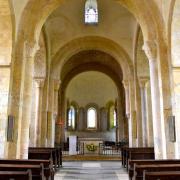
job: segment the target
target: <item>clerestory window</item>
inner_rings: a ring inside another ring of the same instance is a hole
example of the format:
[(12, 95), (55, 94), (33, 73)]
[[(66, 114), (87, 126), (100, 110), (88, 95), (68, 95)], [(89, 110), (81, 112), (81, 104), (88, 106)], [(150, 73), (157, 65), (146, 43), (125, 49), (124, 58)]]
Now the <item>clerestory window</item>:
[(98, 9), (97, 0), (87, 0), (85, 4), (85, 24), (97, 24), (98, 22)]

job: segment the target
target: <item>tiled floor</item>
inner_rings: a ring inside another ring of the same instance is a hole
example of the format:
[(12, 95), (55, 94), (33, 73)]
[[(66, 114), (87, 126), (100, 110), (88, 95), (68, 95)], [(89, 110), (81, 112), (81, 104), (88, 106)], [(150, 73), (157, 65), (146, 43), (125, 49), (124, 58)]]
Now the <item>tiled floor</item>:
[(55, 175), (55, 180), (99, 180), (128, 180), (128, 175), (125, 170), (121, 167), (121, 162), (117, 162), (109, 161), (105, 162), (99, 161), (85, 161), (81, 162), (64, 162), (63, 164), (63, 168), (61, 168), (59, 172)]

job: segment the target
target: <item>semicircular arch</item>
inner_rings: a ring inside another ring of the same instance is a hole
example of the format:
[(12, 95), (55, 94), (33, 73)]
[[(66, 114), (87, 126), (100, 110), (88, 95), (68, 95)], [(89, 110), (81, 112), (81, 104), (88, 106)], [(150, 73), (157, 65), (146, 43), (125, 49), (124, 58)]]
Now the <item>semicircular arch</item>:
[(79, 52), (91, 50), (101, 51), (108, 54), (118, 61), (117, 62), (120, 64), (123, 74), (123, 76), (132, 79), (133, 77), (133, 66), (132, 61), (129, 56), (124, 49), (117, 44), (111, 40), (102, 37), (92, 36), (86, 36), (88, 37), (83, 37), (75, 39), (71, 41), (61, 48), (55, 56), (54, 56), (51, 67), (51, 75), (57, 77), (61, 71), (64, 64), (74, 55), (79, 53)]

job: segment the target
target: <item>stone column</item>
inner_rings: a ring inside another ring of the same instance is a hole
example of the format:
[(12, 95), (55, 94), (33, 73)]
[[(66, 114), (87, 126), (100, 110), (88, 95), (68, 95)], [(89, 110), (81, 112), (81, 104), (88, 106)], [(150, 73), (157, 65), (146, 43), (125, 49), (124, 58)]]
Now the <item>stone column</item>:
[(142, 120), (142, 131), (143, 143), (143, 147), (147, 147), (148, 145), (148, 126), (147, 117), (146, 96), (146, 84), (149, 80), (149, 78), (147, 77), (141, 77), (140, 76), (139, 81), (141, 92), (141, 104)]
[(60, 82), (61, 84), (60, 80), (54, 80), (54, 110), (53, 108), (54, 113), (58, 114), (56, 113), (58, 113), (58, 93), (60, 86)]
[(155, 42), (156, 41), (146, 41), (143, 47), (143, 49), (145, 52), (149, 60), (150, 76), (151, 86), (152, 104), (153, 124), (154, 142), (155, 154), (155, 158), (158, 159), (165, 159), (166, 157), (166, 153), (165, 134), (163, 118), (161, 113), (162, 109), (160, 93), (159, 79), (158, 72), (157, 52), (157, 46)]
[[(122, 111), (123, 101), (121, 96), (117, 98), (116, 101), (117, 118), (116, 133), (117, 131), (117, 140), (119, 141), (123, 139), (124, 139), (125, 135), (125, 128), (124, 124), (125, 126), (124, 118), (123, 109)], [(127, 118), (126, 121), (128, 121)]]
[(134, 111), (134, 97), (133, 86), (132, 88), (133, 82), (131, 85), (128, 80), (124, 80), (123, 83), (125, 91), (126, 105), (126, 115), (128, 120), (128, 124), (129, 140), (129, 146), (132, 147), (137, 146), (135, 145), (136, 143), (136, 132), (135, 134), (136, 129)]
[(58, 112), (58, 92), (60, 85), (60, 81), (58, 80), (54, 80), (53, 83), (53, 96), (49, 98), (52, 98), (52, 114), (49, 122), (48, 123), (48, 146), (53, 147), (54, 147), (55, 139), (55, 123), (56, 123), (55, 121), (57, 120)]
[(36, 91), (37, 96), (36, 97), (36, 115), (35, 120), (36, 118), (35, 123), (36, 121), (35, 130), (36, 134), (35, 137), (36, 142), (36, 146), (39, 147), (41, 146), (41, 132), (42, 118), (41, 113), (42, 115), (42, 105), (43, 91), (44, 83), (44, 79), (40, 78), (35, 78), (36, 86), (37, 90)]
[(21, 131), (20, 150), (20, 158), (24, 159), (28, 159), (28, 155), (29, 137), (29, 126), (31, 118), (31, 111), (32, 93), (32, 86), (33, 80), (32, 76), (34, 69), (34, 56), (39, 47), (40, 46), (36, 47), (36, 41), (35, 44), (30, 44), (26, 43), (25, 46), (26, 46), (26, 50), (24, 60), (26, 61), (24, 75), (24, 84), (23, 95), (22, 114)]
[(48, 103), (49, 103), (48, 99), (49, 101), (48, 97), (49, 79), (50, 78), (46, 77), (44, 82), (43, 93), (42, 108), (41, 117), (43, 120), (43, 122), (41, 126), (41, 147), (47, 147), (47, 134), (48, 128), (47, 130), (48, 126), (47, 123), (49, 114), (48, 111)]
[(152, 147), (154, 146), (153, 137), (153, 129), (152, 114), (152, 105), (151, 98), (151, 94), (150, 79), (146, 84), (146, 104), (147, 110), (146, 108), (147, 112), (147, 120), (148, 126), (147, 124), (148, 131), (147, 129), (148, 139), (148, 147)]
[(16, 49), (16, 55), (14, 58), (12, 72), (11, 77), (12, 79), (10, 91), (9, 108), (9, 114), (13, 116), (14, 118), (14, 134), (13, 141), (8, 143), (8, 150), (7, 154), (8, 158), (16, 158), (27, 159), (28, 157), (29, 135), (29, 127), (31, 116), (31, 111), (32, 89), (32, 85), (33, 79), (32, 77), (34, 65), (34, 56), (38, 48), (36, 41), (30, 43), (28, 42), (24, 42), (24, 40), (20, 40), (19, 45), (24, 48), (22, 49)]
[[(58, 96), (59, 94), (59, 90), (61, 81), (59, 80), (57, 80), (53, 83), (55, 84), (54, 91), (55, 96), (54, 97), (54, 110), (56, 113), (58, 119), (59, 109), (58, 111), (59, 106), (58, 99), (59, 101), (59, 96)], [(61, 132), (61, 127), (62, 126), (58, 127), (58, 133), (57, 131), (58, 134), (59, 139), (58, 137), (59, 142), (60, 142)], [(55, 136), (56, 138), (56, 135)]]
[(129, 82), (126, 80), (124, 80), (123, 83), (125, 91), (125, 95), (126, 109), (126, 115), (129, 120), (130, 111), (130, 107), (129, 96)]

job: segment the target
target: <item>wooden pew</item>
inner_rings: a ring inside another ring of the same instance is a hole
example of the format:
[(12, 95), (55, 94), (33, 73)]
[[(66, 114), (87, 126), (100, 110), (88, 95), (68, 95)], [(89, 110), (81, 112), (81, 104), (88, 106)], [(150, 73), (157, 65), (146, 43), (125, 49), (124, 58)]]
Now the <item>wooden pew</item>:
[(43, 164), (44, 168), (44, 176), (45, 176), (47, 180), (52, 179), (50, 180), (54, 180), (54, 172), (52, 160), (35, 160), (37, 159), (33, 160), (17, 159), (0, 159), (0, 164), (18, 164), (33, 165), (38, 165)]
[(51, 149), (43, 148), (45, 149), (41, 148), (43, 149), (33, 148), (29, 148), (29, 151), (27, 152), (36, 152), (34, 153), (38, 152), (37, 153), (41, 152), (45, 152), (52, 153), (52, 156), (53, 164), (56, 171), (58, 166), (57, 163), (57, 153), (56, 149)]
[(30, 169), (32, 172), (32, 179), (35, 180), (45, 180), (44, 173), (44, 168), (43, 164), (37, 165), (33, 165), (17, 164), (0, 164), (0, 171), (26, 171)]
[(124, 147), (121, 149), (122, 161), (123, 159), (122, 164), (123, 165), (127, 164), (126, 163), (126, 158), (127, 160), (129, 156), (129, 152), (132, 151), (137, 152), (135, 151), (140, 152), (145, 152), (149, 151), (147, 152), (152, 151), (155, 149), (152, 147), (136, 147), (132, 148), (126, 147)]
[(128, 165), (129, 163), (128, 175), (129, 173), (129, 179), (132, 180), (132, 178), (134, 174), (134, 164), (141, 165), (145, 165), (160, 164), (180, 164), (180, 160), (171, 159), (173, 160), (167, 159), (169, 160), (129, 160)]
[(32, 180), (32, 174), (31, 170), (26, 170), (28, 171), (0, 171), (0, 179), (5, 180), (12, 180), (10, 179), (17, 180)]
[(161, 180), (179, 180), (180, 178), (180, 171), (167, 171), (163, 172), (165, 171), (161, 172), (150, 172), (144, 171), (143, 174), (143, 180), (158, 180), (156, 179)]
[(49, 160), (53, 162), (53, 166), (55, 170), (56, 172), (57, 170), (57, 165), (54, 166), (53, 155), (52, 156), (52, 151), (39, 151), (41, 150), (37, 151), (34, 150), (30, 151), (29, 149), (28, 154), (28, 159), (32, 159), (35, 160), (33, 159), (45, 160)]
[(149, 160), (147, 159), (155, 160), (155, 156), (154, 152), (131, 152), (130, 151), (129, 156), (128, 162), (125, 163), (127, 163), (126, 168), (128, 172), (129, 166), (129, 162), (128, 164), (129, 160), (146, 160), (144, 159)]
[[(155, 159), (150, 157), (153, 157), (154, 152), (154, 148), (150, 147), (142, 147), (140, 148), (128, 148), (126, 149), (126, 153), (125, 157), (126, 155), (125, 159), (126, 158), (125, 162), (127, 171), (128, 171), (128, 161), (131, 153), (131, 159), (153, 159)], [(137, 153), (135, 154), (136, 156), (133, 155), (133, 153)]]
[[(48, 150), (46, 151), (51, 150), (49, 151), (53, 150), (51, 151), (56, 151), (56, 157), (53, 157), (55, 162), (56, 160), (57, 162), (57, 167), (60, 168), (58, 167), (62, 166), (62, 151), (60, 147), (50, 148), (52, 147), (29, 147), (29, 150)], [(55, 154), (52, 155), (55, 156)]]
[(180, 164), (160, 164), (144, 165), (136, 165), (135, 163), (134, 168), (134, 173), (133, 180), (143, 180), (143, 172), (145, 171), (152, 172), (171, 171), (180, 171)]

